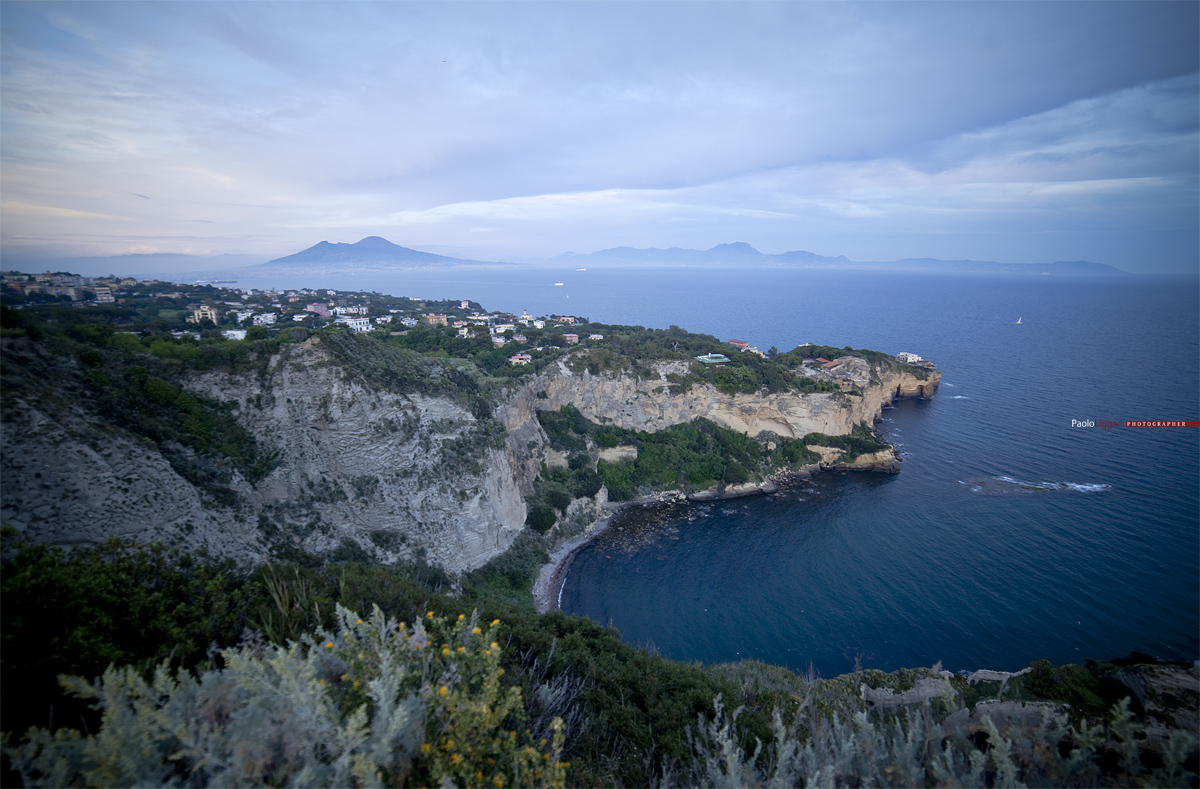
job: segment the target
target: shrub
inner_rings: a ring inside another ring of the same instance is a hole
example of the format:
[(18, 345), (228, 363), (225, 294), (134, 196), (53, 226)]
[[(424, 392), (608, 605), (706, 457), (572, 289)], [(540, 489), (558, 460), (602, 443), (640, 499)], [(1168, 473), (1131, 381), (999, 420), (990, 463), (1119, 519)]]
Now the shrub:
[(501, 647), (494, 637), (498, 620), (485, 627), (461, 614), (452, 624), (433, 613), (410, 627), (385, 616), (377, 606), (367, 623), (339, 605), (335, 632), (323, 631), (283, 647), (248, 644), (222, 652), (226, 667), (195, 676), (160, 665), (149, 683), (130, 667), (108, 669), (94, 685), (76, 677), (63, 680), (78, 695), (97, 699), (104, 716), (98, 733), (84, 737), (74, 730), (31, 730), (24, 744), (3, 748), (25, 785), (158, 785), (283, 784), (373, 786), (405, 783), (507, 786), (563, 786), (566, 766), (562, 759), (562, 720), (554, 721), (554, 742), (536, 742), (525, 732), (521, 690), (502, 681)]
[(540, 534), (544, 533), (554, 526), (557, 521), (557, 517), (555, 513), (555, 509), (551, 506), (543, 504), (536, 504), (530, 508), (525, 524)]

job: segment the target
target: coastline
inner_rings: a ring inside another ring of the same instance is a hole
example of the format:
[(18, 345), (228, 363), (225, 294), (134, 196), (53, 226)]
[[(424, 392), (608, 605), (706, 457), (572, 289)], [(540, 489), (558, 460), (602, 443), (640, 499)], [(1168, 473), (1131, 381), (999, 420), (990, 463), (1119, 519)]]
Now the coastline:
[(609, 528), (615, 518), (632, 508), (658, 504), (703, 502), (777, 493), (791, 483), (810, 479), (815, 472), (828, 469), (821, 468), (821, 464), (814, 464), (795, 471), (780, 472), (770, 476), (762, 482), (730, 487), (724, 491), (706, 491), (690, 494), (677, 490), (664, 491), (642, 496), (632, 501), (608, 504), (611, 508), (581, 533), (565, 539), (549, 552), (549, 561), (540, 567), (532, 591), (536, 611), (541, 614), (560, 609), (560, 595), (575, 554)]

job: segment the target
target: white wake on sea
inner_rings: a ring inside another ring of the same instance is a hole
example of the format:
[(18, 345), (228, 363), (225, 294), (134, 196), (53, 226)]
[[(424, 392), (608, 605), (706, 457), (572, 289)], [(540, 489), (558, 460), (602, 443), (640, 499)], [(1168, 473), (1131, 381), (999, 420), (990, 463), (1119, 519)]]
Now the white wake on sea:
[(1105, 483), (1045, 482), (1033, 483), (1006, 476), (1000, 475), (986, 479), (959, 480), (960, 484), (968, 486), (971, 491), (991, 495), (1035, 494), (1061, 491), (1071, 491), (1081, 493), (1097, 493), (1112, 490), (1112, 485)]

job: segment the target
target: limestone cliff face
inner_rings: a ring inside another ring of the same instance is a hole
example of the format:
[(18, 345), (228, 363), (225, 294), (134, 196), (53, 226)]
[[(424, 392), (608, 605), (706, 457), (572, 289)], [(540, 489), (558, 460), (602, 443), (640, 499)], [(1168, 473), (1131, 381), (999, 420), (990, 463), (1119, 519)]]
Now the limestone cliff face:
[(238, 419), (264, 443), (279, 452), (279, 466), (256, 486), (254, 498), (264, 519), (309, 551), (330, 552), (347, 540), (381, 559), (407, 558), (422, 550), (430, 562), (454, 571), (476, 568), (506, 549), (523, 527), (526, 511), (522, 496), (523, 472), (503, 436), (488, 438), (486, 427), (462, 406), (448, 399), (374, 390), (347, 379), (326, 353), (310, 343), (272, 366), (275, 371), (261, 387), (240, 377), (209, 375), (195, 381), (193, 387), (211, 397), (238, 403)]
[[(207, 373), (184, 381), (186, 389), (235, 405), (235, 417), (278, 462), (254, 485), (228, 466), (215, 469), (226, 481), (220, 495), (179, 475), (167, 455), (188, 452), (184, 447), (159, 447), (110, 426), (101, 416), (73, 406), (18, 402), (5, 413), (0, 456), (0, 518), (37, 542), (87, 545), (115, 535), (199, 547), (252, 563), (277, 552), (295, 549), (391, 562), (421, 555), (452, 572), (476, 568), (508, 548), (524, 526), (527, 496), (543, 462), (566, 463), (549, 448), (536, 411), (572, 403), (591, 420), (650, 432), (700, 417), (754, 436), (766, 430), (789, 438), (816, 432), (837, 435), (878, 417), (882, 407), (897, 397), (931, 395), (940, 375), (874, 370), (862, 393), (727, 395), (701, 386), (681, 393), (667, 376), (686, 373), (686, 362), (657, 363), (657, 378), (639, 380), (631, 375), (577, 374), (562, 362), (502, 392), (492, 420), (480, 420), (453, 399), (382, 391), (354, 381), (315, 340), (288, 349), (262, 376)], [(843, 465), (832, 455), (824, 467), (896, 470), (896, 457), (886, 450)]]
[[(32, 541), (56, 545), (95, 545), (115, 536), (174, 544), (202, 541), (219, 554), (255, 557), (263, 552), (257, 537), (256, 519), (231, 508), (213, 506), (192, 483), (180, 476), (156, 447), (124, 433), (113, 434), (109, 426), (80, 410), (50, 412), (21, 401), (5, 418), (2, 439), (2, 504), (0, 522), (16, 528)], [(230, 487), (242, 496), (253, 497), (253, 488), (235, 472)]]
[(547, 397), (539, 402), (542, 408), (572, 404), (593, 421), (625, 428), (655, 431), (702, 416), (722, 426), (754, 436), (767, 431), (789, 438), (798, 438), (812, 432), (844, 436), (858, 423), (871, 423), (879, 418), (883, 407), (901, 397), (932, 396), (940, 378), (940, 371), (930, 370), (925, 380), (915, 371), (874, 370), (871, 382), (862, 388), (862, 394), (845, 393), (775, 394), (724, 394), (708, 386), (696, 386), (684, 394), (669, 382), (668, 375), (687, 373), (687, 362), (662, 362), (657, 364), (658, 379), (638, 379), (629, 375), (575, 373), (563, 361), (538, 378), (537, 384)]
[(89, 544), (114, 536), (200, 547), (245, 561), (258, 561), (282, 546), (320, 553), (332, 551), (388, 562), (424, 553), (428, 560), (453, 572), (478, 567), (506, 549), (523, 527), (526, 513), (522, 492), (531, 479), (502, 434), (489, 436), (485, 425), (452, 400), (371, 390), (347, 379), (328, 355), (310, 342), (271, 363), (272, 372), (263, 378), (209, 374), (187, 381), (186, 386), (199, 394), (237, 404), (235, 417), (256, 436), (261, 448), (277, 452), (278, 465), (254, 486), (233, 471), (224, 500), (217, 501), (177, 473), (160, 450), (83, 413), (47, 413), (25, 402), (5, 418), (3, 436), (3, 523), (15, 526), (33, 541), (63, 544)]

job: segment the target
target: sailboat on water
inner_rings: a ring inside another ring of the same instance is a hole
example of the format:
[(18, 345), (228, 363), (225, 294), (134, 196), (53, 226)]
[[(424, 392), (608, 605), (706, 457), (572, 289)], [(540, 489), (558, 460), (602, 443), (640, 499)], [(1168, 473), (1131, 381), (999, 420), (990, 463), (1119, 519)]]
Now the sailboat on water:
[(1021, 324), (1021, 317), (1019, 317), (1017, 322), (1015, 323), (1017, 324)]

